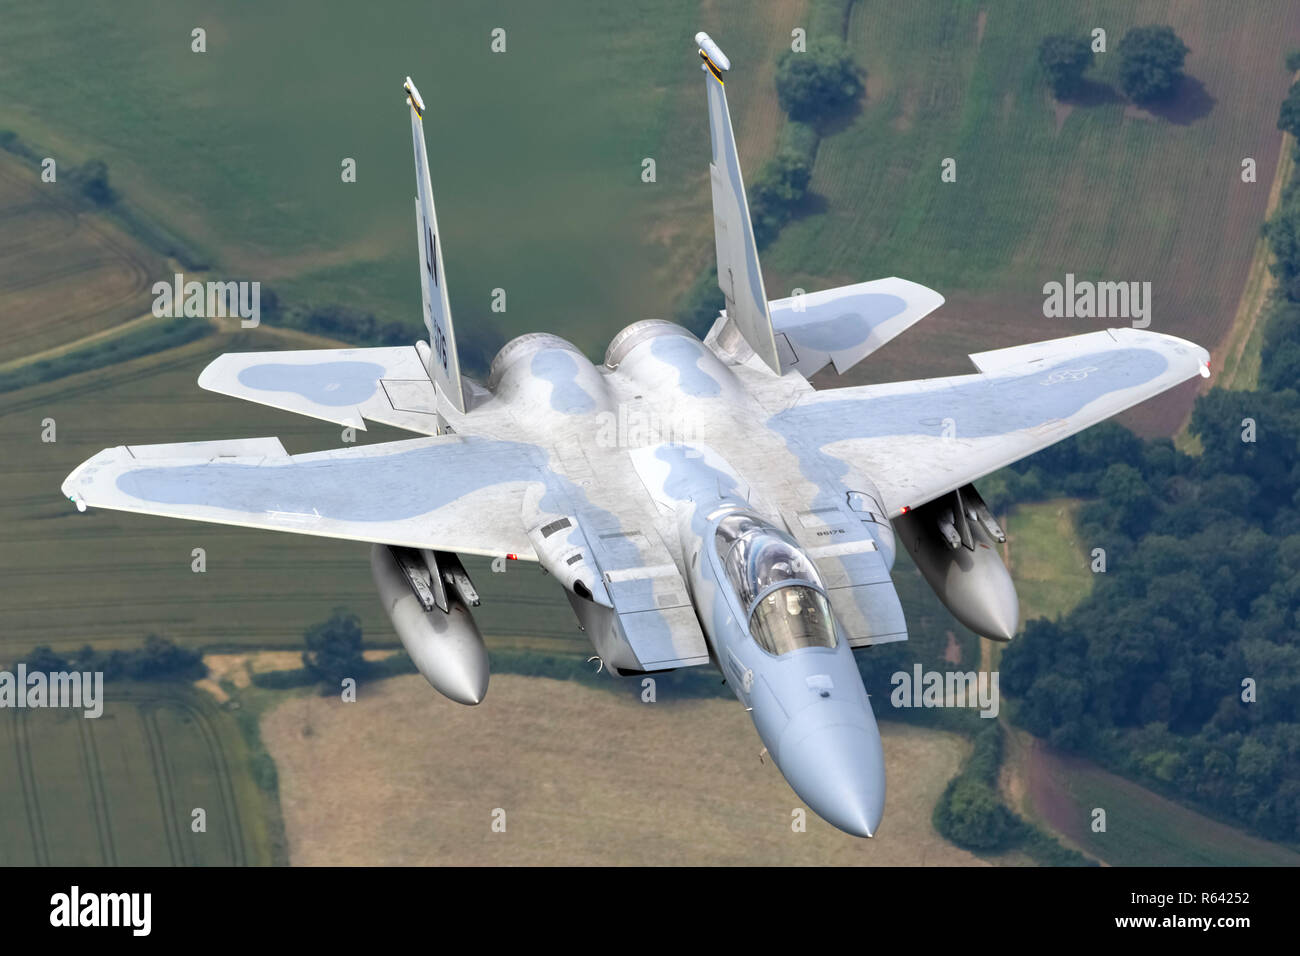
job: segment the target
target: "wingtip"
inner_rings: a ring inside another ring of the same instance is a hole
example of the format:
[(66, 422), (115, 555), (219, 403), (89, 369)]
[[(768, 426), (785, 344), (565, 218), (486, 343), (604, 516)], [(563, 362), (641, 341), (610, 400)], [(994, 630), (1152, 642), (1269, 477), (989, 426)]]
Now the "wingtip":
[(102, 463), (115, 456), (118, 448), (105, 448), (76, 466), (67, 476), (61, 484), (60, 489), (61, 493), (73, 503), (79, 512), (87, 511), (88, 502), (83, 493), (84, 484), (82, 480), (82, 474), (91, 464)]
[(418, 117), (422, 117), (425, 110), (425, 104), (409, 74), (404, 80), (403, 89), (406, 94), (408, 103), (415, 111)]
[(695, 35), (695, 41), (701, 52), (716, 68), (724, 72), (729, 70), (731, 65), (729, 59), (715, 42), (709, 36), (706, 32), (701, 31)]
[(217, 368), (226, 361), (229, 352), (216, 357), (206, 365), (197, 378), (196, 383), (201, 389), (212, 391), (216, 391), (213, 385), (217, 372)]

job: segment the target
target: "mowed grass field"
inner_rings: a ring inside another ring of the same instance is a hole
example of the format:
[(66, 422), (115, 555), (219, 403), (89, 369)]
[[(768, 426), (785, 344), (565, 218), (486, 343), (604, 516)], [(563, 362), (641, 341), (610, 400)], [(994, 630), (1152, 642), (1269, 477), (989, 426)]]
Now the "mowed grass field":
[[(362, 686), (357, 702), (345, 705), (337, 697), (295, 696), (264, 713), (260, 734), (277, 765), (290, 862), (299, 865), (695, 865), (728, 864), (982, 865), (986, 862), (942, 840), (930, 823), (932, 807), (970, 747), (959, 735), (888, 722), (882, 723), (889, 787), (884, 823), (875, 839), (863, 840), (840, 833), (809, 812), (806, 832), (792, 832), (792, 811), (801, 805), (774, 765), (758, 761), (761, 743), (743, 709), (733, 700), (639, 702), (639, 684), (630, 681), (620, 693), (550, 679), (497, 675), (483, 704), (467, 709), (441, 698), (417, 675)], [(505, 810), (506, 832), (492, 832), (493, 811)]]
[[(6, 811), (0, 817), (0, 865), (128, 866), (269, 864), (272, 860), (271, 840), (264, 800), (247, 769), (247, 751), (231, 717), (214, 706), (210, 697), (180, 685), (119, 685), (107, 687), (103, 716), (91, 720), (72, 710), (5, 710), (0, 713), (0, 799)], [(194, 833), (190, 824), (195, 807), (206, 811), (206, 832)]]
[[(361, 615), (368, 641), (391, 645), (397, 641), (374, 593), (366, 544), (179, 521), (93, 509), (81, 514), (59, 492), (61, 481), (80, 462), (109, 445), (278, 435), (292, 454), (342, 445), (341, 428), (203, 391), (194, 383), (204, 364), (223, 351), (313, 346), (308, 338), (259, 330), (212, 336), (173, 350), (8, 394), (0, 407), (0, 439), (10, 451), (0, 472), (0, 519), (6, 530), (0, 554), (0, 661), (14, 660), (42, 643), (67, 651), (89, 643), (102, 649), (136, 647), (147, 633), (161, 633), (191, 646), (302, 647), (302, 632), (341, 605)], [(509, 562), (506, 573), (494, 575), (485, 559), (466, 561), (484, 600), (477, 617), (485, 632), (525, 647), (579, 653), (589, 648), (558, 588), (532, 564)], [(376, 426), (356, 436), (362, 443), (412, 437)], [(206, 549), (206, 573), (191, 571), (193, 548)], [(41, 442), (42, 420), (55, 419), (57, 442)]]
[(1015, 506), (1007, 517), (1007, 524), (1009, 566), (1020, 600), (1022, 625), (1029, 620), (1040, 617), (1055, 619), (1069, 612), (1087, 596), (1093, 584), (1089, 552), (1080, 539), (1075, 520), (1081, 502), (1076, 499), (1055, 499), (1047, 501)]
[[(1300, 44), (1300, 8), (1281, 0), (1241, 3), (1103, 0), (1066, 4), (929, 0), (903, 5), (861, 0), (852, 9), (848, 43), (868, 77), (861, 112), (820, 146), (811, 186), (817, 197), (811, 213), (787, 227), (763, 260), (773, 295), (891, 275), (908, 277), (945, 293), (948, 304), (859, 368), (852, 382), (969, 372), (968, 352), (1096, 330), (1105, 319), (1044, 319), (1042, 286), (1073, 272), (1077, 278), (1152, 282), (1152, 329), (1191, 338), (1211, 349), (1227, 334), (1245, 285), (1280, 151), (1277, 114), (1290, 80), (1281, 63), (1287, 50)], [(1152, 113), (1130, 106), (1118, 96), (1118, 41), (1129, 27), (1146, 23), (1170, 24), (1191, 49), (1185, 64), (1189, 82), (1171, 108)], [(1037, 45), (1047, 33), (1087, 34), (1095, 26), (1107, 30), (1109, 52), (1097, 55), (1090, 105), (1062, 105), (1051, 101), (1036, 61)], [(1171, 434), (1189, 409), (1193, 385), (1130, 412), (1128, 421), (1144, 431)], [(1256, 159), (1258, 181), (1248, 185), (1239, 178), (1243, 157)], [(956, 159), (957, 182), (940, 182), (941, 161)]]
[(38, 166), (0, 149), (0, 307), (0, 367), (16, 359), (102, 331), (149, 311), (149, 286), (165, 270), (162, 258), (107, 220), (76, 204), (66, 167), (54, 183), (41, 182)]
[[(709, 144), (703, 83), (691, 37), (701, 28), (719, 32), (747, 82), (737, 83), (732, 98), (743, 158), (750, 169), (771, 155), (783, 120), (771, 88), (775, 59), (802, 18), (806, 0), (782, 0), (756, 7), (739, 0), (650, 0), (633, 10), (565, 0), (549, 3), (399, 0), (361, 14), (346, 0), (280, 3), (123, 0), (105, 7), (60, 0), (38, 5), (0, 0), (0, 86), (6, 90), (0, 122), (70, 163), (100, 156), (129, 201), (189, 238), (230, 275), (265, 281), (299, 301), (338, 303), (418, 326), (419, 298), (413, 218), (414, 180), (409, 123), (400, 85), (413, 76), (429, 107), (424, 120), (453, 306), (464, 323), (487, 320), (492, 289), (506, 289), (507, 312), (489, 316), (507, 336), (533, 330), (557, 331), (598, 355), (615, 332), (633, 320), (666, 316), (711, 252), (707, 178)], [(191, 52), (191, 30), (206, 29), (207, 53)], [(357, 182), (341, 182), (343, 159), (357, 160)], [(505, 53), (490, 52), (491, 30), (505, 30)], [(641, 182), (644, 158), (656, 160), (656, 183)]]

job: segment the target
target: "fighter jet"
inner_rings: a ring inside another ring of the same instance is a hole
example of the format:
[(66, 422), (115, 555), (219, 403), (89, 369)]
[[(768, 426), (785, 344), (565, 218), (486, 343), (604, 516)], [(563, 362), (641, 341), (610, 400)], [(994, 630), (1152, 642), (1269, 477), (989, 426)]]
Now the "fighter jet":
[(702, 32), (695, 37), (707, 97), (717, 272), (725, 306), (703, 340), (673, 322), (650, 317), (615, 334), (600, 365), (552, 333), (521, 334), (499, 350), (483, 383), (461, 373), (423, 134), (424, 101), (408, 77), (404, 86), (414, 140), (419, 258), (426, 340), (402, 347), (224, 354), (197, 381), (205, 389), (361, 429), (372, 420), (426, 437), (290, 456), (275, 437), (104, 449), (68, 475), (62, 490), (81, 510), (88, 506), (368, 542), (375, 584), (401, 641), (428, 682), (456, 702), (477, 704), (487, 691), (489, 659), (470, 609), (480, 603), (459, 554), (537, 562), (555, 578), (607, 672), (626, 677), (712, 664), (748, 712), (767, 751), (802, 802), (838, 829), (867, 838), (877, 832), (886, 800), (882, 744), (854, 651), (908, 636), (891, 572), (899, 540), (954, 616), (986, 639), (1010, 640), (1019, 625), (1016, 592), (995, 547), (1005, 536), (971, 482), (1197, 375), (1208, 375), (1208, 353), (1190, 341), (1149, 331), (1120, 327), (972, 355), (975, 372), (952, 377), (816, 390), (808, 378), (829, 364), (841, 375), (940, 306), (943, 296), (914, 282), (892, 277), (769, 301), (760, 267), (724, 88), (732, 65), (715, 42)]

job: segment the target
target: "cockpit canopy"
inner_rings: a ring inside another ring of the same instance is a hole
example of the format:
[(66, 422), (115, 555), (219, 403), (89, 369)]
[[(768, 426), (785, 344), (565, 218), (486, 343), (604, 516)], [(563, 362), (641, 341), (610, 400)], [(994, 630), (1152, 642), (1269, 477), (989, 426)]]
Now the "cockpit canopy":
[(723, 518), (718, 525), (715, 544), (725, 573), (747, 614), (750, 633), (763, 650), (774, 655), (783, 655), (800, 647), (836, 647), (835, 625), (824, 593), (824, 588), (812, 562), (790, 536), (749, 514), (735, 513)]

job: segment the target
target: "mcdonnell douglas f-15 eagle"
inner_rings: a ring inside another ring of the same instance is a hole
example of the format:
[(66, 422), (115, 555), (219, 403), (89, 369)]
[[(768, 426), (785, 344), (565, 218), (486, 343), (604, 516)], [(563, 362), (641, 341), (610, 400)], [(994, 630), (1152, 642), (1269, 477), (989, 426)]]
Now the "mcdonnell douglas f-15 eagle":
[[(224, 354), (211, 363), (197, 381), (205, 389), (361, 429), (369, 419), (428, 437), (290, 456), (275, 437), (104, 449), (72, 472), (61, 488), (78, 505), (369, 542), (375, 584), (399, 636), (424, 678), (454, 701), (482, 701), (488, 682), (487, 652), (469, 609), (480, 601), (457, 555), (502, 556), (537, 562), (558, 582), (605, 668), (625, 677), (712, 663), (744, 705), (770, 755), (801, 800), (848, 834), (872, 836), (882, 818), (885, 790), (882, 744), (853, 650), (906, 638), (905, 618), (890, 573), (900, 540), (954, 617), (985, 638), (1008, 641), (1018, 626), (1017, 594), (994, 546), (1005, 536), (971, 482), (1208, 370), (1208, 352), (1174, 336), (1122, 327), (970, 355), (975, 374), (816, 391), (807, 379), (830, 363), (841, 374), (943, 304), (939, 293), (901, 278), (885, 278), (770, 302), (764, 287), (725, 94), (729, 60), (704, 32), (696, 37), (706, 87), (712, 147), (710, 169), (718, 280), (726, 305), (703, 341), (680, 326), (657, 318), (634, 322), (615, 335), (600, 366), (555, 334), (526, 333), (502, 347), (482, 384), (461, 374), (423, 135), (424, 103), (409, 77), (404, 86), (413, 132), (420, 273), (427, 339), (412, 346)], [(673, 424), (673, 435), (614, 438), (608, 424), (620, 415)]]

